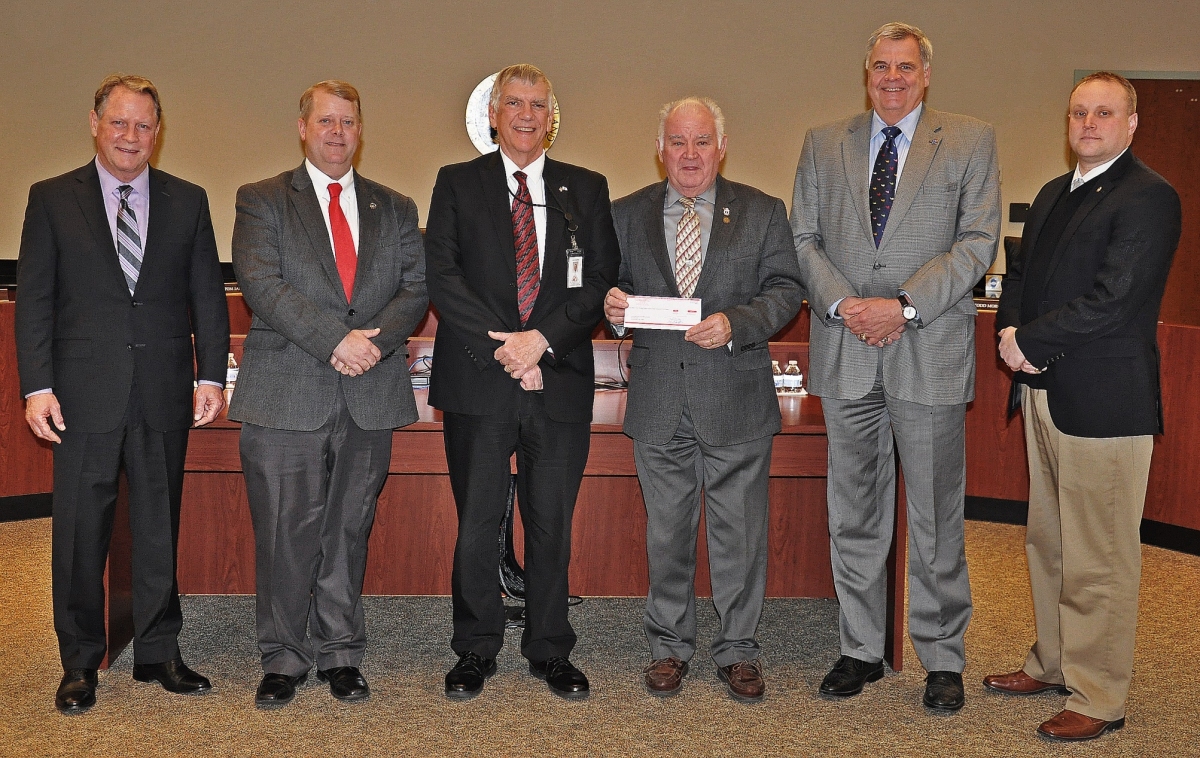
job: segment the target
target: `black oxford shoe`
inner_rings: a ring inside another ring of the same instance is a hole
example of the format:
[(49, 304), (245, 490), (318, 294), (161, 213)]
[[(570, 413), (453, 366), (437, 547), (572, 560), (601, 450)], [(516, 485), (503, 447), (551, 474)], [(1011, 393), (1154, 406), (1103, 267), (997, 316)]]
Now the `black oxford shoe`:
[(55, 708), (64, 715), (77, 715), (85, 712), (95, 704), (95, 690), (97, 686), (97, 669), (69, 669), (64, 672), (55, 696)]
[(553, 657), (543, 662), (536, 662), (530, 661), (529, 668), (531, 674), (538, 678), (546, 681), (551, 692), (566, 699), (575, 700), (587, 698), (589, 694), (589, 683), (585, 675), (565, 657)]
[(156, 664), (135, 664), (133, 668), (133, 678), (140, 682), (158, 681), (165, 690), (177, 694), (196, 695), (205, 694), (211, 691), (211, 684), (208, 679), (187, 667), (180, 658)]
[(262, 679), (257, 689), (255, 697), (255, 706), (261, 709), (270, 709), (282, 707), (291, 702), (295, 695), (297, 687), (303, 684), (307, 678), (307, 674), (293, 676), (277, 673), (266, 673)]
[(461, 655), (459, 661), (447, 674), (445, 678), (445, 694), (452, 699), (465, 700), (475, 697), (482, 689), (487, 678), (491, 677), (496, 671), (495, 658), (484, 658), (473, 652), (468, 652)]
[(932, 671), (927, 674), (925, 692), (923, 698), (923, 704), (928, 708), (941, 711), (957, 711), (963, 707), (965, 700), (964, 687), (961, 673), (948, 671)]
[(329, 683), (331, 695), (336, 699), (349, 702), (363, 700), (370, 697), (370, 690), (368, 684), (357, 667), (351, 666), (343, 666), (318, 671), (317, 676), (320, 681)]
[(843, 655), (838, 660), (823, 680), (819, 688), (820, 694), (835, 697), (848, 697), (860, 694), (866, 683), (877, 681), (884, 676), (884, 665), (882, 661), (869, 662)]

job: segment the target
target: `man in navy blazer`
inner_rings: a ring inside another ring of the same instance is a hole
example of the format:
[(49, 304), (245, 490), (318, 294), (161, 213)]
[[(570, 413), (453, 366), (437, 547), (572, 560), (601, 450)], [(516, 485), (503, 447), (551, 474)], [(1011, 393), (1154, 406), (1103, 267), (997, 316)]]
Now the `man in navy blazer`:
[(442, 411), (448, 467), (459, 520), (453, 571), (454, 628), (451, 647), (461, 658), (446, 677), (446, 695), (461, 700), (479, 694), (504, 641), (505, 618), (498, 580), (498, 535), (509, 488), (511, 455), (516, 452), (518, 500), (525, 529), (526, 619), (522, 650), (534, 675), (546, 680), (552, 692), (571, 699), (588, 696), (588, 679), (567, 660), (577, 638), (568, 619), (568, 569), (571, 547), (571, 519), (589, 448), (594, 382), (591, 332), (600, 319), (605, 292), (616, 282), (619, 257), (605, 178), (597, 173), (546, 158), (545, 143), (555, 105), (550, 83), (538, 68), (522, 63), (500, 71), (493, 87), (489, 113), (500, 149), (469, 162), (442, 167), (434, 187), (425, 242), (429, 296), (439, 315), (431, 379), (430, 404)]
[(1014, 373), (1014, 398), (1022, 403), (1030, 478), (1029, 510), (1026, 545), (1038, 637), (1021, 670), (984, 679), (990, 690), (1023, 695), (1056, 689), (1070, 695), (1062, 711), (1039, 727), (1038, 732), (1058, 740), (1087, 740), (1123, 726), (1132, 671), (1141, 563), (1140, 526), (1155, 435), (1163, 432), (1156, 322), (1172, 259), (1181, 234), (1181, 206), (1176, 190), (1132, 154), (1130, 147), (1138, 122), (1135, 88), (1120, 75), (1100, 71), (1082, 79), (1071, 93), (1068, 115), (1069, 143), (1078, 160), (1076, 169), (1045, 184), (1030, 209), (1019, 255), (1005, 279), (997, 317), (1001, 356)]
[(149, 79), (116, 74), (105, 79), (96, 93), (90, 119), (97, 157), (85, 166), (31, 187), (20, 249), (15, 327), (22, 394), (26, 397), (26, 419), (35, 435), (54, 444), (52, 567), (54, 618), (64, 672), (54, 704), (62, 714), (79, 714), (94, 705), (97, 671), (106, 651), (103, 581), (121, 466), (127, 471), (133, 572), (134, 679), (158, 682), (175, 693), (199, 694), (210, 690), (210, 682), (182, 663), (177, 639), (182, 623), (174, 571), (188, 427), (209, 424), (224, 407), (223, 390), (229, 341), (228, 313), (205, 190), (149, 166), (162, 118), (158, 92)]

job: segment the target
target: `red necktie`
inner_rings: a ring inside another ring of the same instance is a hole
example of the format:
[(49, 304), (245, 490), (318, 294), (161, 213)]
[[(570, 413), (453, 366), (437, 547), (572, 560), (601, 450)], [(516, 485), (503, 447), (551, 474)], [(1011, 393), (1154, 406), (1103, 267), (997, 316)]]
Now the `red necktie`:
[(518, 188), (512, 208), (512, 218), (515, 248), (518, 292), (518, 306), (522, 325), (525, 325), (534, 306), (539, 291), (540, 281), (538, 259), (538, 243), (531, 196), (526, 183), (526, 173), (518, 171), (513, 173), (518, 183)]
[(352, 298), (357, 262), (357, 257), (350, 227), (340, 205), (339, 199), (342, 191), (342, 184), (332, 182), (328, 187), (330, 195), (329, 218), (334, 244), (334, 249), (337, 268), (342, 281), (348, 304)]

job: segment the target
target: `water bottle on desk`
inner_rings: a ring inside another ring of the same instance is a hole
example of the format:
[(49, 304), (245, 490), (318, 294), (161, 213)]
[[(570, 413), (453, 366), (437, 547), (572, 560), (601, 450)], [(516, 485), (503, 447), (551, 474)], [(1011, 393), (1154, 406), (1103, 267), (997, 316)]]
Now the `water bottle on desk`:
[(782, 380), (783, 384), (783, 394), (794, 395), (800, 394), (803, 388), (802, 383), (803, 378), (796, 360), (790, 360), (783, 374)]
[(776, 360), (772, 360), (772, 372), (774, 385), (776, 394), (783, 394), (783, 374), (778, 361)]

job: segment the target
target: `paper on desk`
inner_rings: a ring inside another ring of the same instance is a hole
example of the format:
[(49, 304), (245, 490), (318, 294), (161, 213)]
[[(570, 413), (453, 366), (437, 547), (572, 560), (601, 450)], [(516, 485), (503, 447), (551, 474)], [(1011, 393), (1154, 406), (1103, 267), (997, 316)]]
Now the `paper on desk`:
[(701, 298), (691, 298), (655, 297), (627, 295), (628, 304), (624, 316), (624, 325), (629, 328), (685, 330), (701, 322)]

